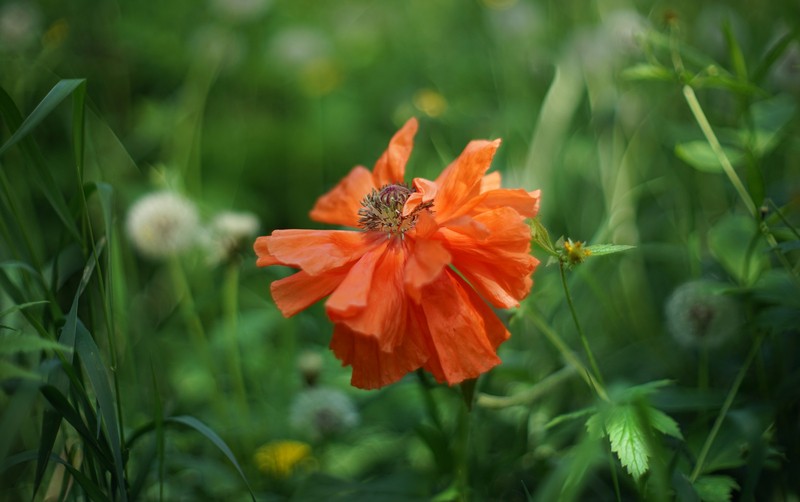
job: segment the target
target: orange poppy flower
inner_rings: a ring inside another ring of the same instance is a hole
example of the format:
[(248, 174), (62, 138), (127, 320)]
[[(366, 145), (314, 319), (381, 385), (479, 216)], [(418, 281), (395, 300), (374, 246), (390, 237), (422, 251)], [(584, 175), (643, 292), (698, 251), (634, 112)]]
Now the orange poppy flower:
[(357, 228), (361, 230), (276, 230), (269, 236), (259, 237), (254, 244), (258, 266), (283, 265), (299, 269), (295, 274), (273, 282), (270, 291), (280, 311), (288, 318), (327, 296), (326, 313), (335, 326), (330, 347), (343, 364), (352, 366), (352, 385), (370, 390), (395, 382), (409, 372), (423, 367), (439, 381), (452, 385), (476, 377), (500, 363), (496, 350), (510, 335), (487, 303), (502, 309), (517, 306), (533, 286), (531, 276), (539, 261), (530, 254), (531, 233), (525, 219), (537, 215), (540, 192), (500, 188), (500, 173), (485, 174), (501, 141), (471, 141), (461, 155), (433, 181), (415, 177), (411, 186), (404, 184), (404, 172), (418, 124), (413, 117), (397, 132), (371, 172), (362, 166), (355, 167), (336, 187), (318, 199), (309, 216), (316, 221)]

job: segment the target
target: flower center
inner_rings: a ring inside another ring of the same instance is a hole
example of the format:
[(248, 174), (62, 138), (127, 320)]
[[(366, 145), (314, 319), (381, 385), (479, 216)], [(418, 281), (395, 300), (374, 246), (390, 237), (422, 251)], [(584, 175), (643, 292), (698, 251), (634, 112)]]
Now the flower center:
[(374, 189), (361, 201), (362, 208), (358, 210), (359, 218), (358, 223), (361, 228), (368, 231), (378, 231), (387, 233), (389, 236), (402, 235), (415, 226), (420, 211), (433, 207), (433, 200), (419, 204), (409, 215), (403, 216), (403, 210), (405, 203), (414, 190), (404, 184), (386, 184), (378, 190)]

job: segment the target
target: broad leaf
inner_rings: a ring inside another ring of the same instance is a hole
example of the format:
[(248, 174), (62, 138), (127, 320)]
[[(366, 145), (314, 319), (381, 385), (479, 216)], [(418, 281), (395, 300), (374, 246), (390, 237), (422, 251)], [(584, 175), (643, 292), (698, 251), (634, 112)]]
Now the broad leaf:
[[(723, 172), (723, 168), (718, 158), (707, 142), (703, 140), (698, 140), (679, 144), (675, 148), (676, 155), (682, 160), (691, 166), (700, 171), (712, 173), (719, 173)], [(723, 146), (723, 150), (728, 158), (732, 165), (736, 166), (743, 158), (743, 152), (732, 148)]]
[(734, 479), (728, 476), (715, 475), (711, 476), (702, 476), (695, 481), (694, 487), (701, 499), (705, 502), (730, 502), (733, 490), (738, 490), (739, 486)]

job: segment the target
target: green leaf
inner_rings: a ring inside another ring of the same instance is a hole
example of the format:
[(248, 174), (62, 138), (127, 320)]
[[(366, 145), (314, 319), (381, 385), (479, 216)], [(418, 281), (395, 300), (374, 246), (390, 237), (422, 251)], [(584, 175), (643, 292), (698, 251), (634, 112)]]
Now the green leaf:
[(772, 150), (777, 145), (781, 131), (791, 120), (796, 110), (796, 100), (790, 95), (779, 95), (772, 98), (754, 103), (751, 108), (752, 122), (753, 128), (750, 145), (758, 156), (762, 156)]
[(20, 114), (10, 96), (0, 86), (0, 113), (11, 131), (15, 131), (11, 138), (0, 149), (0, 156), (8, 148), (21, 141), (22, 150), (33, 166), (32, 176), (40, 186), (44, 194), (66, 229), (76, 241), (81, 241), (81, 236), (73, 220), (66, 202), (41, 152), (31, 138), (26, 137), (35, 126), (62, 100), (66, 97), (65, 91), (70, 91), (82, 81), (60, 81), (42, 101), (30, 116), (23, 121)]
[(634, 81), (676, 81), (677, 79), (674, 73), (669, 69), (663, 66), (643, 63), (627, 68), (621, 72), (621, 77), (624, 79)]
[(621, 405), (613, 408), (605, 419), (605, 427), (611, 446), (612, 451), (618, 455), (621, 463), (632, 476), (637, 479), (647, 471), (649, 466), (646, 427), (642, 424), (637, 410), (634, 405)]
[(648, 421), (652, 427), (662, 433), (679, 439), (683, 439), (683, 437), (678, 424), (672, 417), (657, 409), (652, 407), (647, 407), (646, 410)]
[(52, 112), (55, 107), (80, 86), (85, 84), (85, 79), (69, 79), (59, 81), (43, 99), (12, 135), (7, 142), (0, 147), (0, 156), (26, 136), (48, 115)]
[(708, 233), (708, 244), (710, 252), (732, 277), (736, 278), (742, 284), (751, 285), (757, 280), (763, 270), (768, 268), (768, 258), (765, 252), (766, 244), (759, 237), (760, 233), (753, 218), (742, 215), (731, 215), (721, 218)]
[(737, 77), (742, 81), (746, 83), (748, 74), (744, 57), (741, 49), (733, 33), (733, 32), (729, 18), (723, 24), (723, 30), (729, 51), (729, 56)]
[(605, 244), (594, 244), (585, 248), (591, 252), (591, 256), (599, 256), (617, 253), (629, 250), (635, 248), (635, 246), (629, 245)]
[(27, 335), (20, 333), (6, 333), (0, 335), (0, 354), (10, 354), (35, 352), (47, 350), (59, 350), (65, 352), (71, 352), (72, 348), (51, 340), (41, 338), (37, 336)]
[(194, 429), (204, 436), (216, 446), (228, 459), (233, 465), (240, 475), (255, 502), (255, 496), (243, 471), (236, 459), (233, 453), (224, 441), (210, 428), (195, 418), (190, 416), (177, 416), (165, 419), (165, 422), (170, 422), (184, 425)]
[(702, 476), (698, 478), (693, 485), (700, 497), (705, 502), (730, 502), (733, 490), (738, 490), (739, 486), (734, 479), (728, 476), (714, 475)]
[(547, 230), (538, 218), (532, 218), (531, 223), (533, 239), (536, 245), (552, 256), (557, 257), (558, 253), (555, 249), (549, 234)]
[(114, 465), (109, 466), (109, 471), (116, 476), (116, 485), (120, 492), (122, 500), (127, 500), (126, 483), (124, 473), (124, 463), (121, 444), (121, 436), (115, 410), (116, 401), (111, 389), (109, 378), (105, 365), (100, 355), (100, 351), (91, 335), (80, 320), (78, 320), (75, 347), (94, 391), (102, 421), (105, 425)]
[[(691, 166), (700, 171), (712, 173), (723, 173), (723, 168), (716, 155), (707, 142), (702, 140), (698, 140), (679, 144), (675, 147), (675, 154), (682, 160)], [(739, 150), (723, 146), (723, 150), (731, 163), (734, 167), (743, 160), (743, 153)]]

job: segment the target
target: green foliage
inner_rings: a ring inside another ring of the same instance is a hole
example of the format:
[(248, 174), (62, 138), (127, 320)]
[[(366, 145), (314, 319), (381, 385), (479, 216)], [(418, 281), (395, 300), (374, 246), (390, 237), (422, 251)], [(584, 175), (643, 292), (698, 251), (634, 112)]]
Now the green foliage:
[[(775, 500), (800, 496), (800, 441), (796, 435), (800, 382), (800, 243), (797, 27), (780, 27), (797, 18), (797, 6), (785, 0), (753, 6), (739, 0), (720, 5), (680, 1), (665, 9), (607, 3), (516, 1), (378, 3), (354, 0), (333, 3), (175, 0), (163, 5), (12, 1), (0, 7), (0, 430), (0, 482), (4, 497), (15, 500), (670, 500)], [(350, 388), (350, 373), (327, 351), (331, 328), (322, 305), (285, 320), (269, 298), (269, 283), (288, 271), (255, 268), (251, 235), (212, 254), (200, 244), (171, 260), (153, 261), (136, 251), (125, 216), (143, 195), (170, 190), (195, 203), (206, 242), (214, 216), (227, 210), (254, 212), (265, 235), (277, 228), (308, 228), (308, 208), (356, 164), (371, 165), (399, 124), (414, 114), (421, 122), (407, 174), (434, 179), (470, 139), (504, 139), (493, 164), (507, 188), (542, 189), (540, 213), (530, 221), (533, 254), (560, 267), (538, 267), (530, 295), (511, 313), (497, 311), (513, 336), (498, 349), (502, 364), (459, 390), (412, 376), (375, 393)], [(664, 305), (683, 283), (706, 280), (738, 307), (743, 320), (734, 334), (713, 349), (671, 328), (706, 334), (717, 308), (699, 294), (677, 314)], [(343, 392), (360, 420), (350, 428), (316, 435), (295, 425), (297, 398), (311, 386)], [(255, 457), (262, 444), (302, 440), (311, 451), (303, 463), (276, 474)]]
[(621, 390), (612, 403), (602, 407), (586, 421), (586, 427), (590, 436), (597, 439), (607, 436), (612, 450), (618, 457), (622, 465), (634, 478), (638, 479), (649, 470), (650, 458), (654, 456), (653, 445), (655, 431), (679, 439), (683, 438), (677, 422), (666, 414), (650, 405), (646, 397), (667, 382), (652, 382), (650, 383)]

